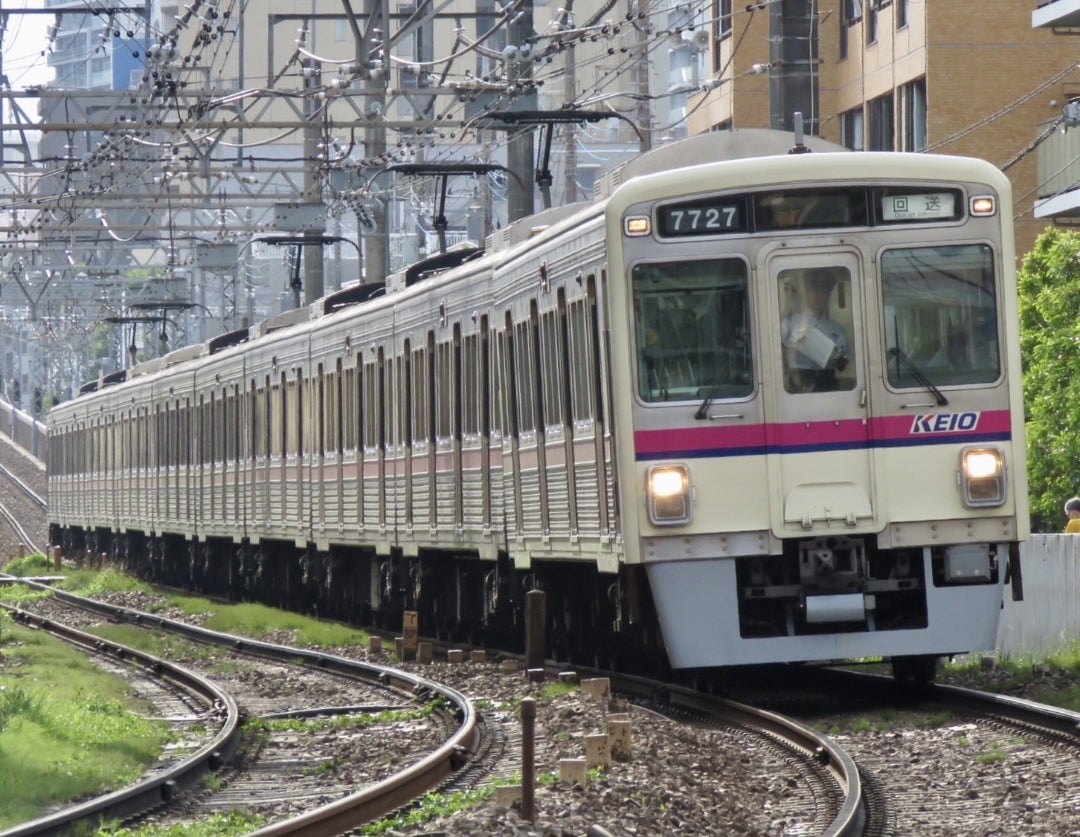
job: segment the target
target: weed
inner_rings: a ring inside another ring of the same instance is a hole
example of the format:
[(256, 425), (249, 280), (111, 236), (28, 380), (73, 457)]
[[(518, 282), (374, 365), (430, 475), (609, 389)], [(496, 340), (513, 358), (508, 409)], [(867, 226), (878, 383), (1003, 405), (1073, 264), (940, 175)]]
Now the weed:
[(395, 830), (423, 824), (431, 820), (474, 807), (492, 797), (495, 791), (493, 785), (474, 790), (447, 794), (430, 793), (406, 814), (401, 816), (382, 820), (362, 827), (357, 833), (361, 835), (380, 835)]
[(937, 729), (953, 722), (955, 717), (948, 711), (942, 711), (916, 719), (916, 727), (924, 729)]
[(545, 684), (540, 691), (540, 698), (549, 700), (575, 693), (579, 690), (577, 683), (571, 683), (559, 681)]
[(10, 561), (4, 568), (5, 573), (19, 577), (29, 577), (49, 574), (54, 568), (53, 564), (43, 553), (34, 553), (27, 556)]
[(150, 826), (133, 829), (122, 828), (115, 830), (99, 830), (94, 837), (238, 837), (254, 832), (265, 825), (265, 818), (239, 811), (231, 811), (226, 813), (216, 814), (208, 819), (197, 822), (177, 824), (169, 826)]

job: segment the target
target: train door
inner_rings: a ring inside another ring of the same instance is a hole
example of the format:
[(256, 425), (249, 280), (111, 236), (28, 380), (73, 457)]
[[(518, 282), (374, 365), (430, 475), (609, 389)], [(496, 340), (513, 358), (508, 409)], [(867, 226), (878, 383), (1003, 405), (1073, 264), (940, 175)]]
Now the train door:
[(776, 413), (766, 421), (770, 481), (781, 502), (776, 504), (772, 524), (777, 535), (783, 537), (873, 529), (875, 524), (873, 463), (869, 446), (867, 342), (859, 258), (851, 251), (808, 250), (797, 253), (774, 251), (767, 261), (767, 284), (770, 301), (765, 310), (773, 323), (777, 337), (772, 355)]

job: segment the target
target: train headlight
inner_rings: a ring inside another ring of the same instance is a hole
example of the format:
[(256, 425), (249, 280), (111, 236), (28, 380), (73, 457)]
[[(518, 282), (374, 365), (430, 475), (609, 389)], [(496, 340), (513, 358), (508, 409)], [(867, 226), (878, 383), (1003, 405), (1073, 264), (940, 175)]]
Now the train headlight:
[(690, 521), (692, 514), (692, 489), (689, 468), (682, 465), (649, 466), (646, 475), (646, 503), (650, 520), (653, 525), (661, 526), (682, 524)]
[(993, 216), (996, 212), (996, 200), (994, 196), (987, 195), (971, 196), (969, 204), (971, 215), (981, 217)]
[(629, 216), (624, 219), (624, 234), (628, 237), (638, 237), (650, 234), (651, 230), (651, 219), (647, 216)]
[(972, 507), (1000, 506), (1006, 501), (1006, 471), (1003, 451), (994, 447), (968, 447), (961, 450), (960, 469), (961, 485), (965, 505)]

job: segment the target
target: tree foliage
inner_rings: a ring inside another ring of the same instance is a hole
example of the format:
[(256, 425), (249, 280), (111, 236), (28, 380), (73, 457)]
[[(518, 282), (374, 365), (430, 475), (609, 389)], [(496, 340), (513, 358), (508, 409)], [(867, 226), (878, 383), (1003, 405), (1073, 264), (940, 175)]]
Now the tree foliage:
[(1018, 276), (1020, 322), (1028, 453), (1029, 493), (1033, 531), (1061, 531), (1064, 521), (1063, 504), (1069, 497), (1080, 494), (1080, 233), (1051, 227), (1040, 236), (1025, 258)]

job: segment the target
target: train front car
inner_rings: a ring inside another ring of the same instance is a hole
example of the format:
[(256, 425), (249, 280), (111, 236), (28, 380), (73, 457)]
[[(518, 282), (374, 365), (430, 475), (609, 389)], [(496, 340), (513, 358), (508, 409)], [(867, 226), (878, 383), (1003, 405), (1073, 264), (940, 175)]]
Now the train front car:
[(931, 155), (815, 152), (707, 163), (624, 181), (609, 203), (608, 232), (612, 243), (612, 343), (630, 348), (615, 368), (616, 391), (633, 393), (632, 408), (618, 415), (619, 470), (636, 478), (623, 484), (627, 561), (645, 566), (671, 663), (677, 668), (889, 657), (900, 676), (929, 677), (939, 656), (994, 647), (1005, 582), (1018, 582), (1017, 543), (1029, 534), (1010, 192), (1007, 178), (983, 161)]

